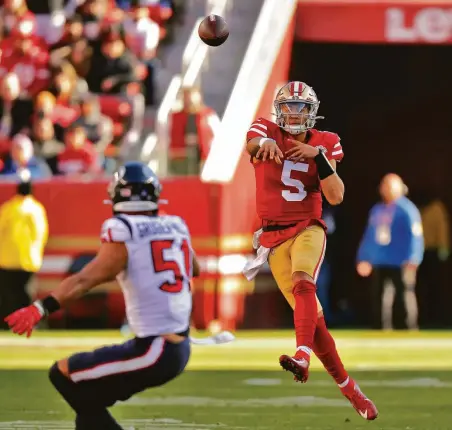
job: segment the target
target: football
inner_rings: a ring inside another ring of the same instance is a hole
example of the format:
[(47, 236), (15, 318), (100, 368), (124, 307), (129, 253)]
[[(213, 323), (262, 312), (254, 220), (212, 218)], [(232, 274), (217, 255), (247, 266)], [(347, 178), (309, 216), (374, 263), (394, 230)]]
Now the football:
[(199, 36), (203, 42), (210, 46), (219, 46), (223, 44), (227, 39), (229, 35), (228, 27), (226, 21), (220, 16), (212, 14), (202, 20), (198, 28), (198, 32)]

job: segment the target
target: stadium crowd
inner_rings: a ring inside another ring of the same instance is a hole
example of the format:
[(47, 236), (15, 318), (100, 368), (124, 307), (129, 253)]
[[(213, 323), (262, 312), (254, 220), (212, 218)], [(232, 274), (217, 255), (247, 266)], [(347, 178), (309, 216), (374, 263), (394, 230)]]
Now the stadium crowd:
[(33, 0), (0, 0), (0, 180), (5, 180), (22, 168), (28, 168), (33, 179), (47, 178), (53, 175), (98, 175), (115, 168), (115, 161), (129, 141), (136, 141), (140, 134), (145, 107), (154, 104), (153, 82), (158, 45), (170, 37), (172, 24), (179, 11), (176, 2), (165, 0), (53, 0), (37, 2)]

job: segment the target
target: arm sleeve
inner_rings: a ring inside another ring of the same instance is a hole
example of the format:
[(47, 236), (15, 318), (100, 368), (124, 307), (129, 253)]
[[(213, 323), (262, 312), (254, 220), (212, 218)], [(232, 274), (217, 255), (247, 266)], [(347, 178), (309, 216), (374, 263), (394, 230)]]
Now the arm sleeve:
[(375, 208), (373, 208), (370, 213), (364, 233), (359, 246), (357, 256), (357, 262), (366, 261), (372, 263), (372, 257), (375, 246), (375, 232), (373, 227), (371, 223), (371, 219), (374, 212), (375, 212)]
[(330, 133), (328, 137), (328, 142), (326, 146), (326, 155), (329, 161), (330, 160), (335, 160), (339, 162), (343, 159), (344, 155), (340, 137), (336, 134), (334, 133)]
[(263, 138), (273, 138), (272, 134), (267, 125), (262, 118), (259, 118), (253, 122), (249, 129), (247, 133), (246, 140), (248, 142), (252, 139), (256, 137)]
[(44, 208), (38, 203), (35, 208), (31, 213), (31, 228), (32, 232), (33, 240), (36, 244), (42, 246), (43, 249), (47, 243), (48, 237), (48, 222), (46, 212)]
[(101, 231), (101, 243), (120, 243), (127, 242), (132, 240), (132, 231), (130, 226), (126, 222), (121, 219), (115, 218), (110, 218), (103, 223)]
[[(7, 227), (7, 226), (5, 222), (5, 211), (7, 211), (8, 202), (4, 202), (0, 207), (0, 238), (3, 234), (3, 232)], [(0, 240), (0, 248), (2, 244)]]
[(160, 30), (159, 25), (152, 21), (153, 20), (148, 19), (146, 22), (147, 26), (147, 30), (145, 34), (144, 47), (145, 50), (149, 50), (156, 49), (159, 43), (160, 37)]
[(117, 80), (113, 88), (117, 86), (136, 81), (137, 77), (136, 72), (136, 67), (138, 63), (137, 59), (132, 55), (125, 55), (121, 58), (121, 62), (117, 66), (116, 72), (107, 78), (112, 78)]

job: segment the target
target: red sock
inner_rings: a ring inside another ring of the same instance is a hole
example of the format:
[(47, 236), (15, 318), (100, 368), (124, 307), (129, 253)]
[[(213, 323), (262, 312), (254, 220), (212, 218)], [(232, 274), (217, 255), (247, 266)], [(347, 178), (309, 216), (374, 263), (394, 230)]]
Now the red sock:
[(303, 280), (296, 283), (293, 289), (293, 293), (295, 300), (294, 319), (297, 347), (303, 346), (312, 349), (314, 342), (314, 335), (316, 330), (317, 320), (317, 315), (316, 288), (315, 284), (307, 280)]
[(318, 318), (316, 331), (315, 332), (313, 350), (328, 372), (333, 378), (337, 384), (341, 384), (347, 380), (348, 375), (338, 354), (334, 340), (327, 328), (325, 323), (324, 316)]

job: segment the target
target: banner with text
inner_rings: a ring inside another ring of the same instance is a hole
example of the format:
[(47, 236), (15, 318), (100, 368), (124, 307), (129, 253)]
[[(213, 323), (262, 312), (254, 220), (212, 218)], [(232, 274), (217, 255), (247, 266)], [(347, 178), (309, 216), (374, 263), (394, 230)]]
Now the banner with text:
[(304, 1), (299, 2), (297, 14), (296, 37), (299, 40), (322, 42), (371, 43), (418, 44), (452, 44), (452, 5), (450, 1), (417, 2), (397, 1), (392, 2), (388, 1), (382, 2), (360, 0), (330, 1)]

